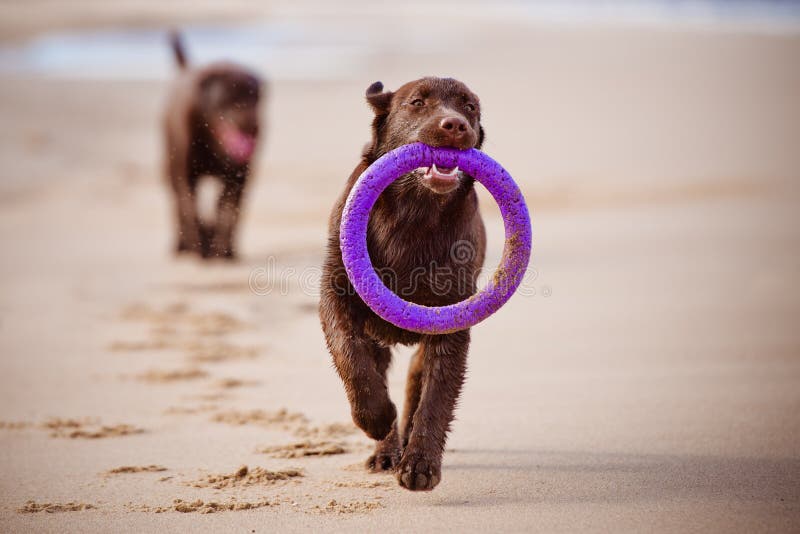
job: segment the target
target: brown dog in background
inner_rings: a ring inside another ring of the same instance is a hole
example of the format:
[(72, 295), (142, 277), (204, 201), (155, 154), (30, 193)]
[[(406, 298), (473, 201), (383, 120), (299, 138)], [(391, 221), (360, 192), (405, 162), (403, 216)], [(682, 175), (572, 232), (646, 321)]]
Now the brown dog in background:
[[(219, 62), (193, 69), (187, 67), (186, 55), (179, 34), (172, 33), (171, 42), (177, 64), (181, 70), (168, 99), (165, 120), (167, 159), (167, 175), (174, 194), (178, 230), (176, 252), (192, 252), (206, 258), (213, 257), (231, 258), (235, 256), (234, 239), (244, 190), (250, 171), (250, 164), (256, 148), (259, 132), (258, 107), (262, 82), (256, 75), (234, 64)], [(197, 187), (199, 178), (206, 175), (215, 177), (222, 182), (222, 191), (218, 200), (216, 218), (211, 226), (198, 218)]]
[[(400, 146), (418, 141), (433, 146), (447, 146), (462, 149), (480, 147), (484, 139), (478, 98), (463, 83), (447, 78), (425, 78), (405, 84), (395, 92), (384, 92), (380, 81), (367, 88), (366, 98), (375, 114), (370, 141), (330, 216), (327, 251), (321, 286), (320, 318), (328, 346), (347, 393), (354, 422), (378, 443), (366, 466), (373, 471), (396, 470), (399, 483), (410, 490), (432, 490), (441, 479), (441, 461), (456, 402), (464, 380), (470, 335), (469, 329), (442, 335), (425, 335), (403, 330), (381, 319), (367, 307), (352, 287), (343, 266), (339, 241), (339, 229), (343, 206), (349, 193), (360, 174), (381, 155)], [(389, 186), (378, 199), (370, 215), (367, 240), (371, 262), (392, 291), (409, 301), (431, 307), (454, 304), (473, 294), (485, 254), (485, 230), (479, 211), (473, 178), (455, 169), (438, 169), (434, 166), (409, 172)], [(391, 361), (390, 346), (397, 344), (419, 344), (410, 365), (400, 432), (395, 407), (388, 395), (386, 373)]]

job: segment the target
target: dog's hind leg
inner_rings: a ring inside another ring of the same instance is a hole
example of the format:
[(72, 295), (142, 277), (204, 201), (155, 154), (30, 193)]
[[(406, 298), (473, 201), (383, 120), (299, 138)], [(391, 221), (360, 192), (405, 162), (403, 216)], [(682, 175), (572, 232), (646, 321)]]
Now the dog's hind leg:
[[(371, 472), (389, 471), (394, 469), (400, 461), (401, 453), (401, 448), (397, 424), (395, 421), (388, 435), (383, 439), (376, 442), (375, 450), (373, 454), (367, 459), (366, 466)], [(384, 347), (380, 347), (377, 354), (376, 365), (378, 372), (383, 378), (386, 383), (386, 376), (391, 360), (390, 350)]]
[(422, 384), (422, 376), (424, 356), (424, 345), (420, 345), (417, 349), (412, 357), (409, 367), (406, 385), (406, 393), (402, 421), (402, 427), (401, 442), (404, 449), (408, 443), (409, 438), (413, 428), (413, 417), (417, 410), (421, 396)]

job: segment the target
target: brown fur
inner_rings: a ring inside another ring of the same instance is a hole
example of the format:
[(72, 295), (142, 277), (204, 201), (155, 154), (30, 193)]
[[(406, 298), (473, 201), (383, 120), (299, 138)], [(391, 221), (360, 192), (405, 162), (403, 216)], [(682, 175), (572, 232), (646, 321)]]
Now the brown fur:
[[(238, 66), (224, 61), (193, 69), (186, 68), (186, 55), (178, 35), (174, 33), (171, 37), (176, 62), (181, 70), (169, 96), (164, 122), (167, 155), (166, 173), (174, 195), (177, 229), (176, 252), (193, 252), (205, 257), (234, 258), (234, 239), (244, 190), (250, 171), (252, 148), (237, 157), (232, 155), (220, 132), (225, 128), (255, 142), (259, 131), (258, 106), (262, 83), (257, 76)], [(220, 180), (223, 186), (217, 207), (217, 215), (213, 225), (204, 225), (198, 217), (196, 193), (199, 178), (206, 175), (213, 176)]]
[[(453, 79), (425, 78), (403, 85), (397, 92), (384, 92), (380, 81), (367, 88), (367, 99), (374, 112), (373, 135), (333, 209), (329, 224), (329, 237), (321, 287), (320, 318), (328, 346), (350, 402), (353, 421), (378, 443), (366, 466), (374, 471), (396, 469), (400, 485), (412, 490), (432, 490), (441, 479), (441, 460), (455, 405), (464, 380), (470, 336), (469, 329), (445, 335), (423, 335), (398, 328), (375, 315), (354, 291), (344, 271), (339, 244), (339, 227), (344, 203), (358, 176), (381, 155), (402, 145), (419, 141), (435, 146), (452, 146), (463, 149), (480, 146), (483, 140), (478, 98), (463, 84)], [(419, 304), (437, 306), (455, 303), (473, 294), (485, 253), (485, 233), (472, 177), (463, 174), (455, 190), (439, 194), (425, 185), (416, 171), (399, 178), (382, 193), (371, 213), (367, 237), (370, 256), (377, 271), (384, 275), (385, 283), (403, 298)], [(397, 344), (419, 344), (409, 369), (404, 415), (398, 424), (396, 409), (387, 392), (386, 375), (391, 359), (390, 346)], [(465, 259), (454, 253), (454, 247), (466, 244), (471, 254)]]

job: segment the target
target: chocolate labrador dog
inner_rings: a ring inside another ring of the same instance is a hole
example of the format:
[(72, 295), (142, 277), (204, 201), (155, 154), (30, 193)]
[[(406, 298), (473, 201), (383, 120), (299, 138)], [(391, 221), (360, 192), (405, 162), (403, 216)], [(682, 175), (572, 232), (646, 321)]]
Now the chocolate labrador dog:
[[(442, 335), (424, 335), (400, 329), (375, 315), (355, 293), (344, 270), (339, 243), (339, 228), (344, 203), (358, 176), (379, 157), (392, 149), (415, 142), (461, 149), (480, 148), (484, 138), (478, 97), (464, 84), (453, 79), (428, 77), (405, 84), (395, 92), (384, 91), (380, 81), (369, 86), (365, 96), (375, 115), (372, 125), (372, 138), (333, 209), (329, 222), (329, 236), (321, 286), (320, 318), (328, 347), (345, 388), (354, 422), (377, 442), (375, 451), (366, 464), (373, 471), (396, 470), (400, 485), (411, 490), (431, 490), (440, 482), (441, 461), (455, 406), (464, 380), (470, 336), (469, 329)], [(474, 294), (485, 251), (485, 232), (472, 177), (457, 169), (438, 168), (434, 165), (408, 173), (387, 187), (371, 211), (367, 239), (371, 261), (389, 288), (405, 299), (425, 306), (440, 306), (456, 303)], [(390, 346), (418, 344), (408, 374), (404, 412), (398, 426), (396, 409), (388, 395), (386, 375), (391, 359)]]
[[(193, 69), (187, 67), (186, 55), (179, 35), (172, 32), (171, 41), (176, 61), (181, 70), (169, 96), (164, 122), (166, 137), (167, 159), (166, 172), (174, 194), (178, 231), (176, 246), (177, 252), (192, 252), (204, 257), (234, 258), (235, 253), (233, 242), (244, 190), (250, 171), (250, 164), (256, 148), (259, 131), (258, 108), (262, 83), (256, 75), (232, 63), (220, 62)], [(206, 175), (215, 177), (222, 182), (222, 191), (217, 203), (216, 217), (213, 225), (204, 224), (198, 217), (196, 193), (199, 178)]]

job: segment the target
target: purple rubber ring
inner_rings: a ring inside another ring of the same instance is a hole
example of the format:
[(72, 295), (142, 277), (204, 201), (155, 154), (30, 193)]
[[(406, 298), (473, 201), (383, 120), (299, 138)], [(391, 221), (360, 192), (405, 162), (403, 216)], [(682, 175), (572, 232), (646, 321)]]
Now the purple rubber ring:
[[(477, 149), (462, 150), (429, 146), (418, 142), (398, 148), (382, 156), (361, 174), (350, 192), (343, 211), (340, 228), (340, 244), (344, 266), (351, 282), (359, 296), (381, 318), (403, 329), (425, 334), (443, 334), (465, 329), (478, 323), (499, 309), (513, 294), (521, 282), (529, 261), (532, 247), (530, 218), (521, 190), (501, 165)], [(480, 291), (466, 300), (448, 306), (430, 307), (408, 302), (396, 295), (383, 283), (372, 265), (367, 248), (367, 230), (370, 211), (382, 192), (399, 177), (419, 167), (428, 167), (434, 164), (443, 168), (457, 167), (484, 185), (498, 203), (505, 226), (505, 243), (500, 264), (488, 284)]]

